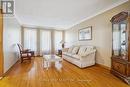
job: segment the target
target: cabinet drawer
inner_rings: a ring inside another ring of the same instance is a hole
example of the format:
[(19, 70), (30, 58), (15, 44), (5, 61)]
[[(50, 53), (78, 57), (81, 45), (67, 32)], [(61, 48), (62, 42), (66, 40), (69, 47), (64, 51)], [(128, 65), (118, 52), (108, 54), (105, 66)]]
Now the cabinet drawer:
[(113, 69), (120, 73), (124, 75), (126, 75), (126, 64), (121, 64), (123, 63), (113, 61), (112, 63), (113, 67)]

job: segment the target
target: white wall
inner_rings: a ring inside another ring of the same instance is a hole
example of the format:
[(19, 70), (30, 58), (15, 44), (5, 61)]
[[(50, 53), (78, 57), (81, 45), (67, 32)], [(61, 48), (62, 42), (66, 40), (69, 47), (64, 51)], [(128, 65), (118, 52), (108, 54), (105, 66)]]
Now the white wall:
[(6, 18), (8, 17), (4, 17), (4, 21), (3, 36), (3, 43), (4, 57), (4, 73), (13, 65), (17, 62), (18, 58), (18, 49), (16, 45), (17, 43), (21, 43), (21, 29), (20, 25), (16, 19), (17, 18), (11, 17)]
[[(129, 2), (125, 2), (127, 3), (121, 5), (106, 12), (92, 18), (81, 23), (76, 25), (69, 29), (65, 31), (65, 36), (66, 46), (70, 46), (74, 44), (83, 45), (92, 45), (96, 46), (97, 50), (96, 58), (96, 62), (103, 65), (110, 67), (111, 65), (111, 60), (112, 44), (112, 25), (110, 21), (111, 18), (118, 13), (122, 11), (130, 11), (130, 0)], [(78, 30), (84, 28), (88, 26), (92, 26), (92, 40), (86, 41), (78, 41)]]

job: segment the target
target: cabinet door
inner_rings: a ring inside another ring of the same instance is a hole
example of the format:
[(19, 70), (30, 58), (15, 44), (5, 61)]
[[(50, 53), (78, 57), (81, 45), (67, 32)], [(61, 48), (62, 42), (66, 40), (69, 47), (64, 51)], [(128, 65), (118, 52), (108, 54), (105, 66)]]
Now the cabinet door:
[(120, 56), (120, 33), (119, 24), (113, 24), (113, 52), (112, 52), (114, 56)]
[(120, 23), (120, 35), (121, 41), (120, 39), (121, 47), (121, 51), (120, 52), (122, 53), (120, 53), (123, 59), (128, 60), (128, 36), (127, 29), (127, 25), (126, 21), (124, 21)]
[(116, 61), (114, 61), (112, 62), (113, 66), (113, 69), (121, 74), (126, 75), (126, 71), (127, 65)]
[(128, 48), (127, 50), (128, 46), (128, 36), (127, 29), (127, 25), (126, 21), (123, 21), (116, 24), (113, 24), (113, 55), (116, 56), (120, 56), (124, 59), (127, 60), (128, 58)]

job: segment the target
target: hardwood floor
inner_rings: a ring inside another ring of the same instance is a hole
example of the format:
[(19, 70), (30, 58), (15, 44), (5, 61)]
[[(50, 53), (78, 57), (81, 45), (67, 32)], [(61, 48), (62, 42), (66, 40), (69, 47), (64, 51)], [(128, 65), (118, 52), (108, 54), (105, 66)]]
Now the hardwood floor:
[(109, 71), (103, 68), (98, 66), (94, 66), (83, 69), (81, 69), (71, 64), (66, 61), (63, 61), (63, 66), (62, 70), (58, 70), (53, 66), (47, 70), (43, 68), (42, 63), (43, 65), (43, 61), (41, 57), (38, 57), (36, 58), (30, 62), (28, 61), (21, 64), (19, 61), (6, 76), (1, 80), (0, 81), (0, 87), (130, 87), (119, 79), (111, 74), (110, 73)]

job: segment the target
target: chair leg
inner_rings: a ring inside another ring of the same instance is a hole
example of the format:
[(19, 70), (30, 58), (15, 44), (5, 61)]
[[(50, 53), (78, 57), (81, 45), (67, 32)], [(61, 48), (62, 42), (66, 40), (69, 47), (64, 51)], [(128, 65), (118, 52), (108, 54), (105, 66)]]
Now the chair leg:
[(29, 60), (31, 60), (31, 57), (29, 57)]
[(23, 58), (21, 58), (21, 64), (23, 62)]
[(31, 57), (34, 57), (35, 59), (34, 51), (31, 52)]

